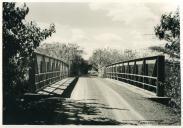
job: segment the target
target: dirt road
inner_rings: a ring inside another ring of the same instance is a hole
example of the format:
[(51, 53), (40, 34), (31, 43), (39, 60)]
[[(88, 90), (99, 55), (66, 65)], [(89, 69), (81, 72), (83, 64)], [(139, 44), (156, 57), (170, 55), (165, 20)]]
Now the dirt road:
[(85, 114), (79, 115), (86, 120), (88, 119), (89, 120), (98, 118), (109, 119), (124, 124), (137, 125), (141, 124), (144, 125), (148, 124), (159, 125), (159, 124), (164, 125), (169, 125), (171, 124), (176, 125), (179, 121), (179, 120), (172, 110), (168, 107), (159, 103), (150, 100), (135, 92), (134, 90), (132, 91), (126, 87), (120, 86), (116, 84), (105, 79), (93, 77), (80, 77), (71, 95), (71, 99), (72, 99), (78, 102), (87, 104), (88, 105), (92, 108), (93, 107), (97, 108), (98, 110), (97, 114)]

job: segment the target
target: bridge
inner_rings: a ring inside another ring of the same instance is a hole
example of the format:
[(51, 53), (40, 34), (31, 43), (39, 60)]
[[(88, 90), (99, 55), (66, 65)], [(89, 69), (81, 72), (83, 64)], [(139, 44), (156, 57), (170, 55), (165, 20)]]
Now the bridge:
[[(169, 99), (168, 97), (164, 97), (164, 93), (165, 65), (165, 60), (164, 56), (157, 56), (142, 58), (126, 61), (114, 63), (101, 68), (99, 72), (103, 78), (89, 75), (70, 77), (70, 65), (59, 59), (55, 58), (36, 52), (35, 52), (31, 70), (29, 75), (30, 77), (30, 93), (25, 93), (25, 99), (31, 101), (38, 100), (45, 101), (43, 105), (48, 107), (39, 116), (39, 118), (34, 117), (31, 123), (35, 122), (39, 125), (41, 121), (47, 124), (110, 124), (145, 125), (150, 124), (159, 125), (175, 124), (180, 121), (175, 120), (176, 115), (173, 112), (169, 107), (165, 105)], [(51, 115), (51, 122), (45, 121), (45, 117), (49, 116)], [(44, 114), (48, 110), (53, 111), (54, 114)], [(50, 103), (53, 105), (50, 110)]]

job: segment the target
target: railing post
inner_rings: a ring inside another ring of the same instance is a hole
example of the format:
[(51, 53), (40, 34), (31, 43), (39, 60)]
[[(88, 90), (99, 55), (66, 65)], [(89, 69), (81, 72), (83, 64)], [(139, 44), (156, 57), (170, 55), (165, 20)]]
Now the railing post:
[(35, 61), (36, 57), (35, 59), (36, 56), (34, 52), (31, 58), (31, 66), (29, 70), (29, 84), (30, 82), (29, 88), (31, 92), (34, 92), (36, 89), (35, 84), (35, 80), (36, 66), (36, 62)]
[(110, 78), (110, 73), (109, 75), (110, 70), (108, 66), (107, 69), (107, 78)]
[[(133, 70), (133, 74), (136, 74), (136, 61), (134, 61)], [(132, 76), (134, 77), (131, 79), (136, 80), (136, 76)], [(134, 85), (134, 82), (133, 83)]]
[[(125, 73), (125, 67), (123, 62), (122, 67), (122, 73)], [(125, 78), (125, 75), (124, 74), (120, 75), (123, 77), (121, 78)], [(121, 80), (124, 81), (124, 79)]]
[[(45, 56), (42, 56), (43, 61), (42, 59), (42, 66), (41, 64), (42, 68), (42, 72), (45, 73), (46, 72), (45, 61)], [(47, 75), (43, 74), (43, 80), (46, 80), (46, 76)], [(44, 87), (46, 85), (46, 81), (44, 81), (43, 84)]]
[(115, 63), (115, 79), (118, 80), (117, 73), (117, 67), (118, 67)]
[(63, 62), (61, 62), (61, 79), (63, 79)]
[(159, 96), (164, 96), (164, 87), (163, 83), (165, 78), (165, 57), (163, 56), (158, 56), (157, 59), (157, 86), (156, 95)]
[(71, 64), (67, 65), (67, 75), (69, 78), (70, 74), (70, 65)]
[(64, 77), (66, 78), (67, 77), (66, 68), (66, 64), (64, 64)]
[(126, 77), (127, 79), (127, 83), (131, 83), (130, 82), (128, 79), (129, 79), (129, 75), (128, 74), (130, 73), (129, 66), (129, 62), (127, 62), (127, 73)]
[(65, 78), (65, 64), (63, 62), (63, 66), (62, 70), (63, 74), (63, 78)]
[[(144, 58), (143, 63), (143, 75), (146, 75), (146, 60)], [(145, 78), (143, 76), (143, 83), (146, 83), (145, 82)], [(143, 84), (143, 89), (145, 89), (145, 85)]]
[(111, 70), (112, 68), (112, 73), (111, 78), (114, 79), (114, 68), (112, 64)]
[[(49, 57), (49, 62), (48, 69), (49, 67), (49, 72), (51, 72), (51, 59)], [(48, 76), (48, 78), (51, 78), (51, 73), (49, 73)], [(50, 84), (51, 83), (51, 79), (49, 79), (48, 83)]]
[(62, 77), (61, 70), (62, 62), (60, 60), (59, 71), (59, 78), (61, 81)]
[(113, 79), (113, 66), (111, 66), (111, 79)]
[(111, 66), (109, 66), (109, 70), (110, 74), (109, 72), (109, 78), (112, 79), (111, 75), (112, 77), (112, 71)]
[(107, 68), (107, 78), (110, 78), (110, 69), (108, 65)]
[(107, 67), (104, 67), (105, 71), (104, 69), (104, 78), (107, 78), (107, 73), (106, 75), (107, 71)]

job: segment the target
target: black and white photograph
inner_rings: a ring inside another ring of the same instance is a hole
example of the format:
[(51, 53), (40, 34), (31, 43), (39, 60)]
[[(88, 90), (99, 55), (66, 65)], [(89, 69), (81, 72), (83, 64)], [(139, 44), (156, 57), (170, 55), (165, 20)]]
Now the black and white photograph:
[(167, 1), (163, 0), (157, 1), (133, 0), (99, 2), (90, 0), (86, 1), (62, 1), (58, 2), (46, 1), (35, 2), (23, 1), (2, 2), (2, 79), (2, 126), (18, 125), (61, 126), (149, 126), (176, 126), (181, 127), (181, 46), (180, 48), (181, 4), (177, 1)]

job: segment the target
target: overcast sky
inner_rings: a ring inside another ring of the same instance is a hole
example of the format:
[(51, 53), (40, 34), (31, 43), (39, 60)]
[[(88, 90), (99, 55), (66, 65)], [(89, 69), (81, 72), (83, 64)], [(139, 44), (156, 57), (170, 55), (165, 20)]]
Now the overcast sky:
[(40, 27), (44, 28), (48, 28), (50, 23), (54, 23), (56, 27), (56, 32), (50, 38), (46, 39), (43, 43), (50, 43), (54, 42), (67, 43), (76, 43), (82, 47), (85, 51), (84, 58), (87, 59), (91, 55), (93, 50), (97, 48), (107, 48), (107, 47), (119, 49), (139, 49), (146, 48), (153, 45), (162, 45), (162, 40), (161, 42), (157, 39), (147, 34), (154, 34), (154, 26), (159, 23), (161, 15), (167, 12), (174, 11), (178, 8), (176, 4), (168, 3), (26, 3), (30, 10), (26, 18), (27, 21), (35, 21)]

